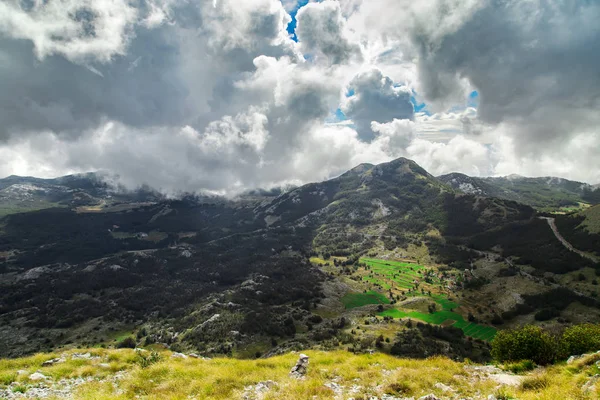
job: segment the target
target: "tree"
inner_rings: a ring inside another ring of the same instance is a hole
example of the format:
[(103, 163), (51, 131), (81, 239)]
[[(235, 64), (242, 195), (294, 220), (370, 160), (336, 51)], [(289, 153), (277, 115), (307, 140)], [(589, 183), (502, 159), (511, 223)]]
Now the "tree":
[(530, 360), (541, 365), (545, 365), (553, 362), (556, 358), (558, 349), (555, 338), (550, 335), (539, 327), (528, 325), (518, 329), (499, 331), (493, 341), (491, 355), (500, 362), (513, 361)]

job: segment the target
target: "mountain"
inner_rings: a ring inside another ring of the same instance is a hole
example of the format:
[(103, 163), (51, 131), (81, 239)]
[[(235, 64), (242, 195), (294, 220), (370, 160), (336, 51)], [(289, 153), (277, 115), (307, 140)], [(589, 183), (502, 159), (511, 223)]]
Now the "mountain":
[[(122, 192), (89, 176), (62, 178), (50, 181), (10, 177), (1, 190), (31, 184), (33, 197), (58, 199), (53, 206), (33, 211), (18, 208), (0, 220), (0, 354), (13, 356), (64, 346), (114, 345), (130, 334), (138, 345), (162, 344), (172, 349), (248, 357), (257, 353), (274, 354), (292, 349), (351, 347), (355, 350), (372, 348), (383, 329), (376, 323), (357, 330), (352, 327), (372, 318), (410, 318), (433, 324), (421, 326), (416, 334), (424, 346), (408, 346), (414, 337), (407, 334), (398, 348), (410, 355), (442, 354), (458, 358), (489, 359), (488, 343), (499, 329), (538, 319), (554, 325), (600, 319), (594, 273), (600, 266), (568, 249), (531, 206), (507, 199), (466, 193), (433, 176), (411, 160), (402, 158), (378, 165), (362, 164), (335, 178), (283, 191), (249, 193), (236, 199), (187, 195), (179, 199), (166, 199), (149, 189), (138, 193)], [(93, 199), (87, 206), (73, 201), (74, 193), (85, 193)], [(592, 243), (596, 236), (586, 231), (579, 242)], [(401, 334), (404, 324), (386, 328)], [(566, 236), (577, 227), (558, 228)], [(63, 193), (50, 198), (43, 189)], [(9, 191), (9, 204), (20, 196)]]
[(70, 175), (52, 179), (43, 179), (31, 177), (10, 176), (6, 178), (0, 179), (0, 216), (26, 211), (38, 210), (56, 207), (75, 207), (106, 208), (119, 203), (154, 202), (165, 198), (159, 193), (148, 188), (141, 188), (135, 191), (128, 191), (108, 183), (105, 176), (93, 173)]
[(539, 209), (557, 209), (563, 207), (577, 207), (581, 203), (589, 203), (594, 204), (600, 202), (600, 190), (593, 186), (585, 183), (554, 177), (529, 178), (516, 175), (512, 175), (504, 177), (472, 177), (459, 173), (452, 173), (438, 177), (441, 181), (465, 193), (491, 197), (496, 197), (520, 202)]

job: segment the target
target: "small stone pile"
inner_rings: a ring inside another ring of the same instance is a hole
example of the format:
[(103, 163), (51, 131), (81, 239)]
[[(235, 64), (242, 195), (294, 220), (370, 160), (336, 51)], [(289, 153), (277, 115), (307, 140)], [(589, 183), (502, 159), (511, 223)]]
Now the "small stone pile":
[(309, 362), (309, 357), (305, 354), (300, 354), (299, 358), (297, 362), (290, 372), (290, 376), (297, 379), (303, 379), (307, 372), (307, 370)]

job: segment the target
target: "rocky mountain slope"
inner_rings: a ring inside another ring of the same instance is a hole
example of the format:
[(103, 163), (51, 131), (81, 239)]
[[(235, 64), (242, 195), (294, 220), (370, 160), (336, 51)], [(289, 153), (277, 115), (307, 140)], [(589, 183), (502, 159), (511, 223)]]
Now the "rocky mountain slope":
[(520, 202), (541, 209), (554, 209), (577, 206), (581, 203), (595, 204), (600, 202), (600, 191), (594, 186), (585, 183), (554, 177), (529, 178), (517, 175), (512, 175), (504, 177), (472, 177), (459, 173), (453, 173), (437, 177), (443, 182), (462, 192), (476, 195), (501, 198)]
[[(533, 208), (512, 200), (463, 193), (431, 175), (412, 161), (403, 158), (379, 165), (361, 165), (336, 178), (323, 182), (305, 185), (283, 193), (254, 193), (235, 199), (188, 196), (178, 200), (160, 198), (150, 190), (125, 194), (89, 177), (61, 179), (50, 182), (9, 178), (2, 191), (18, 185), (34, 185), (34, 197), (56, 190), (64, 197), (48, 197), (57, 205), (30, 212), (18, 208), (0, 221), (0, 355), (14, 356), (62, 346), (112, 344), (131, 334), (139, 344), (163, 343), (173, 349), (185, 349), (206, 354), (230, 354), (242, 357), (282, 352), (290, 349), (351, 347), (363, 350), (375, 345), (379, 336), (389, 340), (378, 343), (383, 352), (402, 347), (409, 341), (418, 340), (417, 355), (429, 349), (454, 357), (486, 358), (486, 343), (469, 339), (469, 329), (492, 329), (529, 322), (543, 309), (555, 325), (598, 318), (594, 272), (600, 267), (564, 248)], [(367, 256), (373, 259), (407, 260), (409, 267), (404, 272), (413, 282), (408, 285), (400, 270), (391, 275), (373, 270), (364, 261)], [(402, 317), (413, 314), (442, 326), (407, 327)], [(74, 193), (85, 192), (93, 199), (87, 206), (73, 201)], [(577, 244), (596, 239), (589, 232)], [(558, 293), (559, 302), (546, 303)], [(460, 329), (447, 326), (460, 322)], [(434, 317), (426, 317), (428, 307)]]

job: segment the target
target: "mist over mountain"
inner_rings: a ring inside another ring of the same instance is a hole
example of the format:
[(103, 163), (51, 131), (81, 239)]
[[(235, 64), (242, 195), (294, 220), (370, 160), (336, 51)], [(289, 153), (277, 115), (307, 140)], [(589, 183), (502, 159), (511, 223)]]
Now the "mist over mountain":
[[(436, 178), (412, 160), (401, 158), (380, 165), (362, 164), (333, 179), (282, 190), (249, 192), (237, 198), (186, 196), (179, 199), (167, 198), (151, 190), (118, 192), (92, 174), (46, 180), (12, 177), (0, 181), (3, 216), (0, 238), (0, 312), (3, 355), (15, 355), (72, 344), (111, 341), (112, 332), (144, 326), (140, 341), (168, 343), (175, 348), (193, 348), (208, 354), (239, 351), (272, 339), (278, 343), (271, 351), (308, 346), (325, 346), (344, 329), (333, 328), (341, 319), (374, 312), (370, 309), (347, 308), (348, 299), (364, 291), (381, 291), (397, 302), (406, 292), (385, 281), (378, 282), (364, 266), (368, 257), (403, 260), (438, 270), (454, 296), (467, 296), (480, 299), (462, 303), (455, 318), (472, 316), (484, 329), (520, 323), (520, 315), (533, 315), (543, 309), (543, 298), (561, 290), (561, 303), (555, 305), (555, 322), (589, 320), (599, 314), (591, 281), (571, 281), (570, 275), (590, 270), (600, 272), (595, 244), (600, 236), (594, 229), (596, 212), (556, 215), (560, 232), (577, 248), (589, 253), (589, 259), (565, 248), (536, 210), (565, 208), (564, 198), (583, 204), (588, 186), (570, 181), (544, 178), (472, 178), (456, 174)], [(584, 314), (570, 308), (573, 301), (586, 305)], [(431, 289), (446, 291), (432, 280)], [(526, 303), (519, 303), (511, 293), (517, 293)], [(461, 355), (459, 341), (451, 345)]]

